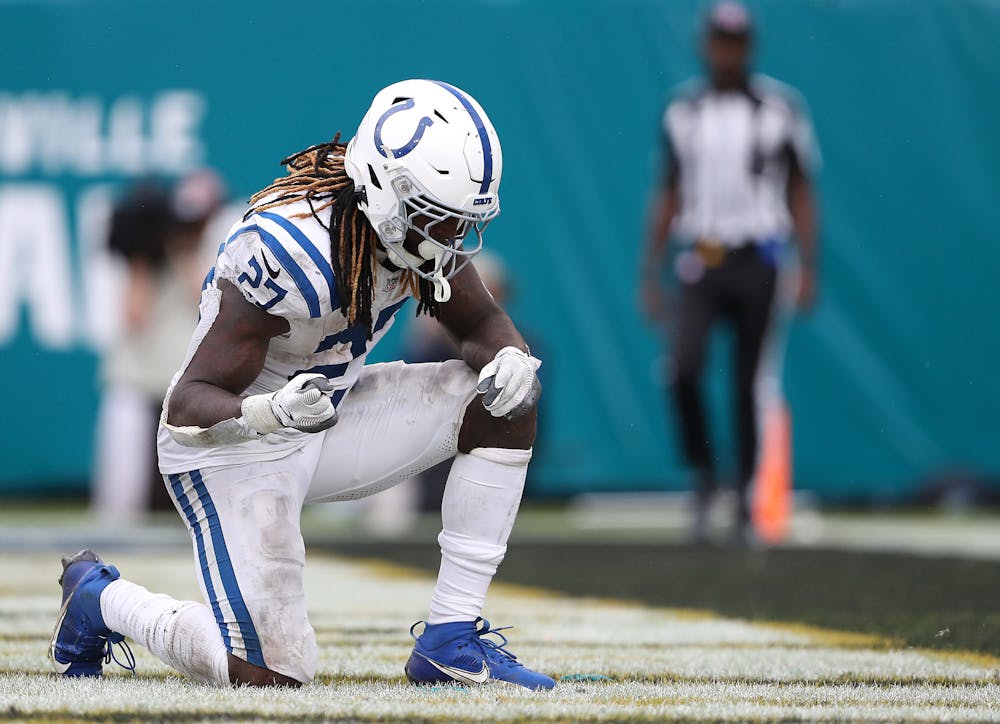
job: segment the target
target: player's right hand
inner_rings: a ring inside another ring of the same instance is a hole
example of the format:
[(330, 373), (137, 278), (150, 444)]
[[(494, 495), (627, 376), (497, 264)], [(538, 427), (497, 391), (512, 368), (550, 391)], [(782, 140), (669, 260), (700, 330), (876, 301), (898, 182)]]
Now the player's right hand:
[(522, 350), (512, 346), (507, 346), (498, 351), (494, 359), (482, 368), (479, 377), (476, 392), (483, 395), (482, 403), (493, 417), (503, 417), (513, 419), (522, 415), (535, 405), (542, 390), (535, 371), (541, 366), (541, 361)]
[(310, 433), (320, 432), (333, 426), (337, 421), (337, 413), (330, 396), (334, 388), (323, 374), (304, 373), (296, 376), (281, 389), (267, 395), (254, 395), (244, 399), (242, 409), (245, 420), (262, 435), (283, 428), (291, 428)]

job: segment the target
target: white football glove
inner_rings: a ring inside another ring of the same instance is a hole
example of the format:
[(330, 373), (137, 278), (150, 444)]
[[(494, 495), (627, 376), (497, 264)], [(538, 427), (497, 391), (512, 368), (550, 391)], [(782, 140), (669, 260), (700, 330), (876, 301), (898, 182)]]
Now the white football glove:
[(282, 388), (273, 393), (250, 396), (244, 399), (241, 406), (244, 420), (260, 434), (267, 434), (282, 428), (291, 428), (310, 433), (323, 431), (336, 424), (338, 417), (330, 397), (334, 388), (324, 375), (315, 373), (304, 373), (296, 376)]
[(525, 413), (536, 403), (541, 391), (541, 386), (535, 372), (542, 362), (512, 345), (499, 350), (493, 360), (481, 369), (478, 380), (477, 392), (483, 395), (483, 406), (495, 417), (515, 418)]

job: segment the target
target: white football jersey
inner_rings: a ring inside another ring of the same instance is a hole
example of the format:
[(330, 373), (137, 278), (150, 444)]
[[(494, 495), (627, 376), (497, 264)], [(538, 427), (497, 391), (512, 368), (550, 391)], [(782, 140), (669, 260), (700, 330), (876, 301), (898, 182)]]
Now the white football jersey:
[[(410, 296), (402, 282), (402, 270), (391, 271), (377, 264), (377, 283), (372, 308), (372, 339), (365, 326), (350, 326), (340, 310), (340, 302), (332, 270), (329, 232), (310, 213), (307, 203), (299, 202), (252, 214), (232, 227), (203, 288), (199, 324), (192, 339), (184, 365), (172, 381), (167, 398), (217, 316), (220, 296), (219, 281), (224, 279), (237, 287), (249, 302), (288, 321), (290, 332), (271, 339), (262, 372), (246, 390), (246, 394), (269, 393), (279, 389), (298, 373), (313, 372), (324, 374), (334, 386), (333, 401), (338, 408), (358, 378), (368, 353), (390, 328), (396, 314)], [(306, 433), (285, 429), (249, 442), (218, 448), (190, 448), (175, 443), (161, 424), (158, 434), (160, 468), (163, 473), (181, 472), (202, 466), (240, 463), (255, 459), (272, 459), (297, 449)]]

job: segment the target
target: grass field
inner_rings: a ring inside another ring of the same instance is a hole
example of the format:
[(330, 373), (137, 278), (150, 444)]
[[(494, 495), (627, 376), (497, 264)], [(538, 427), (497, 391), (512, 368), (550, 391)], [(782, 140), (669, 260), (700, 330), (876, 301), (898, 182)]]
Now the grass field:
[[(724, 615), (763, 622), (780, 621), (872, 634), (895, 645), (951, 651), (973, 651), (1000, 657), (1000, 564), (992, 560), (822, 548), (758, 550), (695, 547), (668, 543), (534, 541), (512, 544), (501, 577), (506, 581), (542, 586), (568, 594), (610, 597), (661, 607), (711, 610)], [(330, 544), (329, 551), (353, 557), (385, 558), (430, 571), (437, 567), (438, 553), (434, 544), (343, 542)]]
[[(0, 717), (22, 720), (210, 720), (243, 719), (293, 721), (358, 720), (459, 721), (545, 719), (549, 720), (880, 721), (1000, 721), (1000, 662), (989, 654), (991, 637), (970, 637), (978, 653), (964, 651), (937, 628), (923, 647), (923, 631), (963, 609), (974, 623), (997, 586), (995, 563), (944, 559), (914, 558), (908, 568), (889, 555), (863, 560), (858, 553), (775, 551), (765, 554), (593, 541), (583, 546), (552, 542), (513, 545), (499, 583), (493, 589), (486, 614), (495, 625), (513, 624), (510, 647), (524, 662), (562, 679), (554, 692), (536, 693), (495, 684), (477, 689), (410, 687), (403, 679), (402, 666), (409, 652), (408, 624), (424, 615), (432, 581), (433, 548), (428, 545), (331, 543), (337, 554), (314, 552), (306, 565), (310, 610), (322, 651), (317, 682), (298, 691), (217, 689), (187, 683), (140, 649), (138, 676), (112, 671), (102, 681), (66, 681), (49, 674), (45, 651), (58, 603), (58, 557), (48, 550), (4, 550), (0, 588)], [(179, 597), (198, 598), (189, 551), (168, 540), (144, 552), (102, 551), (132, 580)], [(857, 626), (848, 612), (874, 612)], [(880, 582), (873, 577), (892, 569), (898, 573)], [(831, 628), (815, 625), (826, 621), (844, 624)], [(910, 633), (891, 632), (899, 624)], [(951, 578), (935, 578), (950, 569)]]

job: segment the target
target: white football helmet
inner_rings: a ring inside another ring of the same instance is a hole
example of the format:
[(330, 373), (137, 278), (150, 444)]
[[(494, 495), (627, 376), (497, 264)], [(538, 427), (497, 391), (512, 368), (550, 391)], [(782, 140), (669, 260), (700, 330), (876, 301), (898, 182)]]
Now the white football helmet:
[[(373, 226), (392, 263), (407, 268), (433, 283), (436, 301), (445, 302), (450, 298), (449, 280), (482, 248), (482, 234), (488, 223), (500, 213), (498, 190), (502, 169), (502, 155), (497, 133), (481, 106), (471, 96), (447, 83), (429, 80), (407, 80), (390, 85), (378, 93), (346, 150), (345, 168), (357, 188), (365, 190), (359, 206)], [(461, 243), (472, 232), (476, 242), (466, 249)]]

